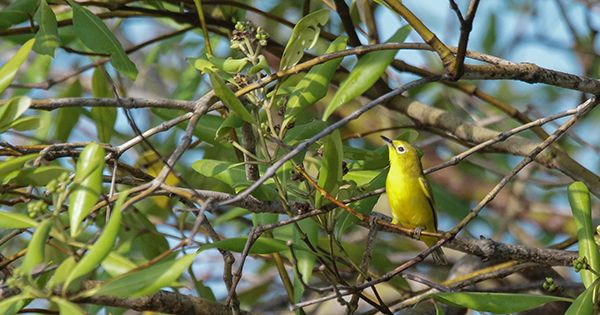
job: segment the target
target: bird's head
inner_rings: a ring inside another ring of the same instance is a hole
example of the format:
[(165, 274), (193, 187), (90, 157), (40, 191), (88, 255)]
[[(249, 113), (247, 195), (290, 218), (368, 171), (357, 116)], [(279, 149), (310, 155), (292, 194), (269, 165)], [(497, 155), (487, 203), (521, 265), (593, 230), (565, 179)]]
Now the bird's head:
[(409, 143), (405, 141), (399, 140), (392, 140), (384, 136), (380, 137), (388, 144), (389, 152), (389, 156), (390, 164), (394, 164), (397, 163), (401, 165), (404, 165), (410, 162), (419, 161), (419, 155), (417, 149)]

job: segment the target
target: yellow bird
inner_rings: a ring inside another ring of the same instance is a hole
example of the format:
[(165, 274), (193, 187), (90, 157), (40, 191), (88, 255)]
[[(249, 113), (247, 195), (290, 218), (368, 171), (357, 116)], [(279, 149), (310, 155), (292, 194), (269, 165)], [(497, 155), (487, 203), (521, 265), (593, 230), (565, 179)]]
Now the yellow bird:
[[(407, 142), (399, 140), (392, 140), (386, 137), (381, 136), (384, 141), (389, 145), (389, 151), (390, 169), (386, 181), (386, 191), (393, 218), (392, 223), (408, 228), (413, 228), (418, 239), (421, 231), (437, 232), (437, 218), (435, 213), (433, 196), (428, 181), (424, 176), (419, 156), (416, 149)], [(440, 264), (447, 264), (447, 260), (441, 248), (437, 248), (432, 254), (435, 263)], [(437, 239), (433, 237), (422, 237), (421, 240), (430, 246), (436, 243)]]

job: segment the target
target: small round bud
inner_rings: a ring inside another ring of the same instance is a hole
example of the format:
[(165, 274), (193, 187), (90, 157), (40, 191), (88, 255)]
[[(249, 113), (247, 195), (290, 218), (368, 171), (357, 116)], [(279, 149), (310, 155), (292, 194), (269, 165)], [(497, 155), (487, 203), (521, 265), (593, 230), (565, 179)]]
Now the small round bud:
[(287, 246), (290, 247), (293, 245), (293, 241), (292, 240), (288, 240), (286, 243)]

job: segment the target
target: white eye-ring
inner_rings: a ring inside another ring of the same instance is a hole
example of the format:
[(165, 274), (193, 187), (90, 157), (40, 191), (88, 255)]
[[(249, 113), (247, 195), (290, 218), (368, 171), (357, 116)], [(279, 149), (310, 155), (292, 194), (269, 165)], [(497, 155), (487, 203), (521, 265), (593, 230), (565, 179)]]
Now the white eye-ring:
[(396, 151), (400, 154), (404, 154), (406, 151), (404, 147), (405, 146), (399, 145), (401, 146), (396, 147)]

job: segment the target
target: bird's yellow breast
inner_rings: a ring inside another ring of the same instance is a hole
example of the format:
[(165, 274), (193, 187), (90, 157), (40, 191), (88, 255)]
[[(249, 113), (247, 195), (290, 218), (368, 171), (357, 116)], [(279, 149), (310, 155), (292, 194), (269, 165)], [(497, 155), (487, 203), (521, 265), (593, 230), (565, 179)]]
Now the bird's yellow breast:
[[(410, 176), (403, 176), (399, 173), (396, 173), (391, 176), (388, 175), (386, 182), (387, 191), (387, 195), (393, 218), (393, 223), (401, 225), (410, 228), (423, 227), (427, 231), (436, 232), (434, 213), (430, 203), (422, 188), (418, 177)], [(392, 168), (390, 172), (396, 171)]]

